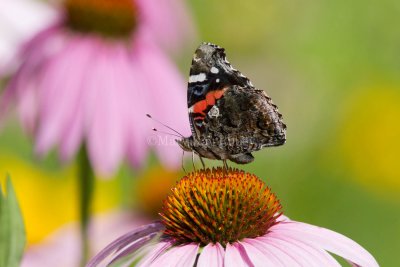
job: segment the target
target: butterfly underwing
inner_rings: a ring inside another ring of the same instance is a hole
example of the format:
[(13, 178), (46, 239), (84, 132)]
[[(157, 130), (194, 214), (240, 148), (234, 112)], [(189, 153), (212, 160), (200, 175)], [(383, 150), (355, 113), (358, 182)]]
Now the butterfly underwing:
[(192, 60), (189, 79), (187, 99), (192, 136), (177, 141), (183, 150), (194, 152), (202, 158), (215, 159), (224, 161), (228, 160), (241, 164), (251, 163), (254, 159), (251, 153), (265, 147), (278, 146), (284, 144), (286, 140), (286, 126), (282, 121), (282, 116), (265, 91), (255, 88), (247, 77), (233, 67), (226, 59), (225, 50), (219, 46), (209, 43), (203, 43), (196, 50)]

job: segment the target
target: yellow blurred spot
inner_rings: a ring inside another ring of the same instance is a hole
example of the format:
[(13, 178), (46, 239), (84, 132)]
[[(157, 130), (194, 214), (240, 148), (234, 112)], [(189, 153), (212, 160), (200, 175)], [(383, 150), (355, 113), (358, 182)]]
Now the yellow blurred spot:
[(350, 169), (354, 172), (353, 176), (361, 182), (375, 187), (380, 186), (387, 190), (400, 191), (400, 88), (396, 88), (381, 86), (360, 91), (353, 97), (349, 103), (349, 107), (346, 111), (343, 125), (339, 132), (339, 147), (341, 152), (341, 156)]
[(145, 214), (154, 218), (159, 218), (158, 214), (161, 210), (162, 205), (163, 201), (166, 197), (178, 179), (182, 176), (181, 172), (175, 171), (166, 170), (161, 166), (155, 166), (142, 175), (140, 177), (135, 186), (136, 191), (134, 195), (137, 203), (141, 211), (145, 213)]
[[(8, 173), (11, 177), (22, 211), (26, 228), (28, 244), (38, 243), (44, 238), (62, 225), (79, 219), (79, 198), (77, 186), (76, 172), (76, 168), (72, 167), (57, 171), (46, 171), (20, 159), (7, 155), (0, 155), (0, 177), (4, 176)], [(97, 181), (93, 209), (95, 213), (105, 211), (115, 207), (119, 200), (118, 185), (115, 179), (106, 181)]]

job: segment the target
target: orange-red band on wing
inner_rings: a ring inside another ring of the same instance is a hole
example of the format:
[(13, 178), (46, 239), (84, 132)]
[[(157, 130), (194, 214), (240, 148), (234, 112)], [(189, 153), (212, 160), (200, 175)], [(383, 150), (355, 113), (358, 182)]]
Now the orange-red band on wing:
[(206, 100), (201, 100), (194, 104), (193, 111), (193, 113), (198, 113), (203, 114), (205, 115), (204, 111), (205, 111), (207, 107), (207, 103)]
[(197, 113), (201, 114), (205, 116), (205, 112), (209, 106), (211, 106), (215, 105), (216, 100), (220, 99), (223, 95), (227, 88), (223, 88), (223, 89), (212, 91), (207, 93), (206, 95), (206, 99), (204, 100), (199, 101), (193, 105), (193, 113)]
[(206, 94), (206, 99), (205, 99), (207, 103), (207, 106), (212, 106), (216, 103), (215, 102), (214, 92), (210, 92)]
[(225, 92), (227, 88), (223, 88), (223, 89), (215, 91), (214, 92), (214, 98), (216, 99), (220, 99), (223, 95)]

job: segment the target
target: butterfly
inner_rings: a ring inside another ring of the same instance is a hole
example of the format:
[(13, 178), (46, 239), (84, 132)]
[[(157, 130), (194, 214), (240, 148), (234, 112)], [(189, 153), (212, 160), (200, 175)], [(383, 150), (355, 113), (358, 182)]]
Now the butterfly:
[(192, 135), (176, 141), (184, 151), (193, 152), (199, 156), (204, 166), (202, 158), (222, 160), (225, 166), (227, 160), (240, 164), (247, 164), (254, 160), (252, 153), (266, 147), (283, 145), (286, 140), (286, 126), (282, 121), (282, 116), (269, 96), (262, 90), (255, 88), (247, 77), (233, 67), (226, 59), (225, 49), (210, 43), (203, 43), (198, 47), (193, 56), (188, 85), (187, 100), (190, 124)]

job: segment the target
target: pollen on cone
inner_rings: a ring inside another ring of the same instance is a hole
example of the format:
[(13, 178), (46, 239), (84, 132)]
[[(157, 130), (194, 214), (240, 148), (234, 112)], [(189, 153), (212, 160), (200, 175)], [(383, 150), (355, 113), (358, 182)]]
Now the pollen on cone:
[(266, 185), (255, 175), (236, 169), (228, 169), (218, 168), (213, 170), (207, 169), (193, 172), (184, 177), (178, 182), (164, 202), (161, 216), (166, 229), (164, 234), (172, 238), (179, 243), (189, 243), (193, 242), (205, 245), (218, 242), (224, 246), (228, 243), (232, 243), (245, 238), (252, 238), (264, 235), (275, 223), (280, 214), (281, 205), (276, 197)]

